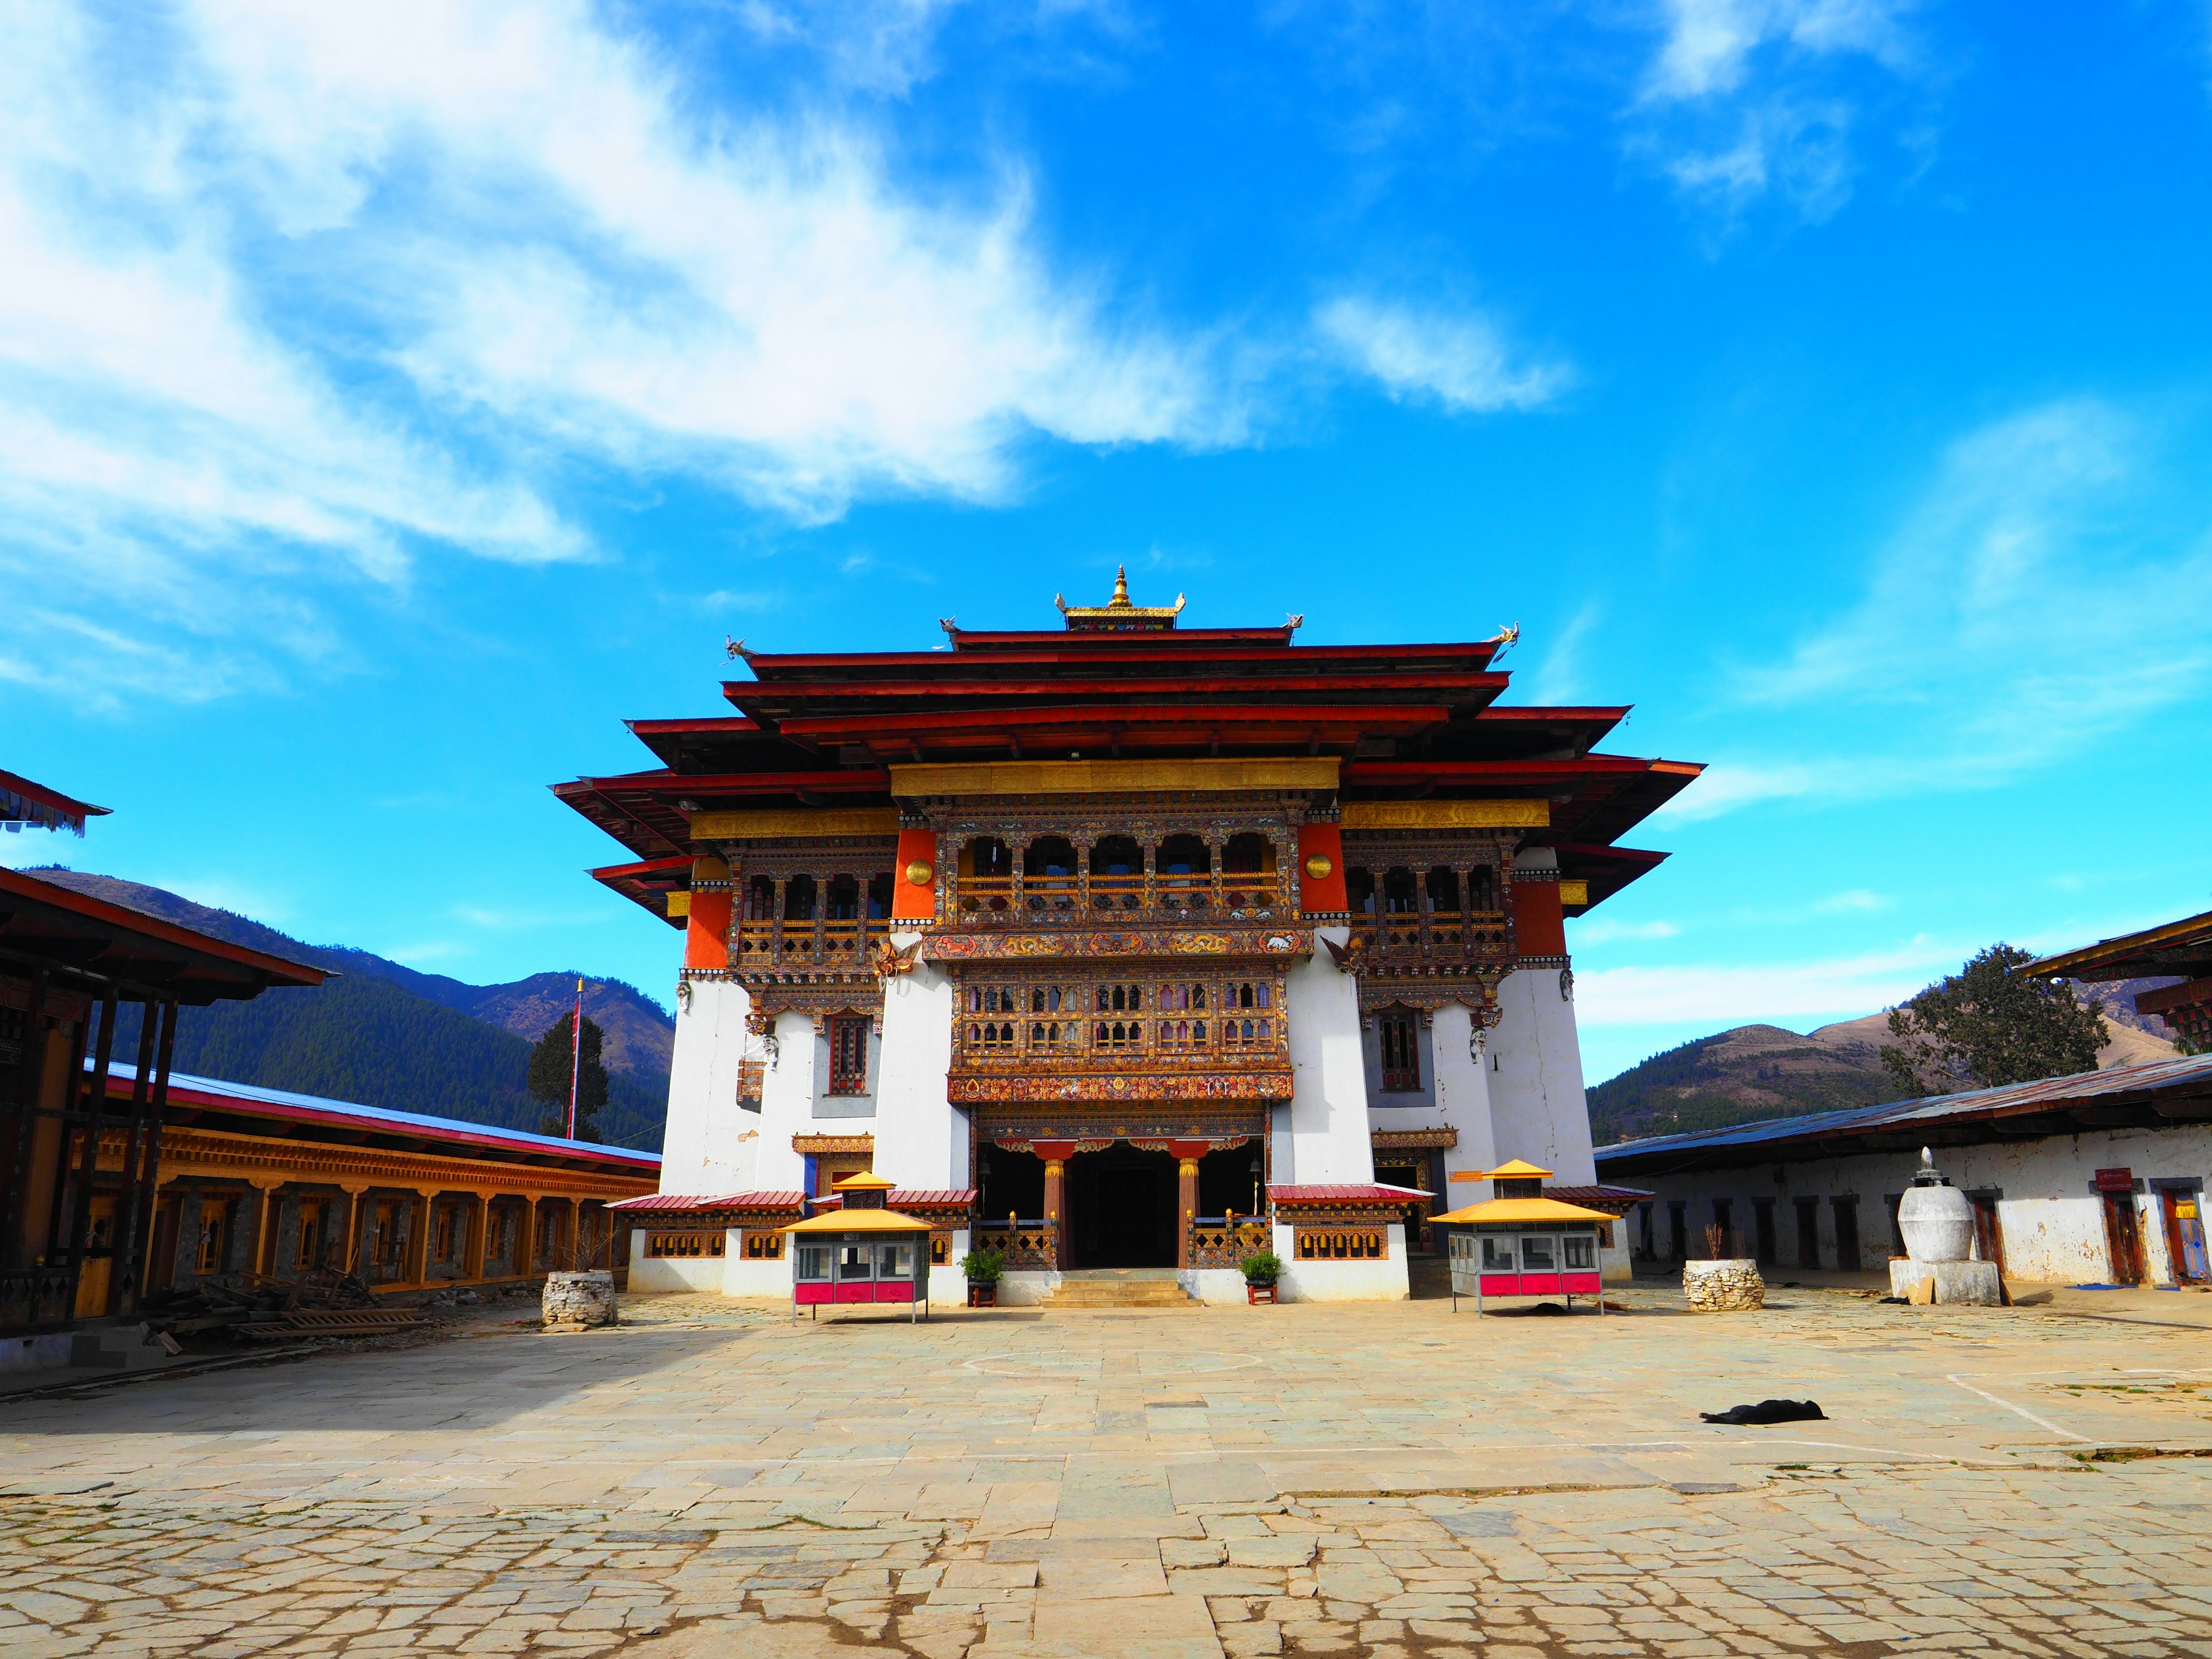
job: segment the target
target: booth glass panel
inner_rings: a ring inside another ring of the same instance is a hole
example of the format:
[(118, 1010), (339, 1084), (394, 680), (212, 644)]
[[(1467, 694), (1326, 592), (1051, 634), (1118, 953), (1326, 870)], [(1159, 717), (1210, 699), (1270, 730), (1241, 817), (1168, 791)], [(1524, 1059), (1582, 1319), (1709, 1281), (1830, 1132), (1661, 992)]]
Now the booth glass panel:
[(913, 1278), (915, 1247), (909, 1243), (886, 1243), (878, 1246), (877, 1277), (887, 1279), (908, 1279)]
[(1480, 1238), (1482, 1270), (1486, 1273), (1512, 1273), (1516, 1271), (1513, 1238), (1502, 1237), (1485, 1236)]
[(1521, 1270), (1525, 1273), (1549, 1273), (1557, 1271), (1556, 1240), (1549, 1236), (1523, 1236), (1521, 1239)]
[(828, 1245), (804, 1244), (799, 1248), (796, 1256), (796, 1278), (802, 1280), (825, 1280), (830, 1278), (831, 1250)]
[(872, 1252), (866, 1243), (848, 1243), (840, 1247), (838, 1277), (840, 1280), (866, 1280), (872, 1277)]
[(1588, 1237), (1567, 1237), (1562, 1240), (1564, 1267), (1570, 1271), (1590, 1271), (1597, 1266), (1597, 1250), (1595, 1238)]

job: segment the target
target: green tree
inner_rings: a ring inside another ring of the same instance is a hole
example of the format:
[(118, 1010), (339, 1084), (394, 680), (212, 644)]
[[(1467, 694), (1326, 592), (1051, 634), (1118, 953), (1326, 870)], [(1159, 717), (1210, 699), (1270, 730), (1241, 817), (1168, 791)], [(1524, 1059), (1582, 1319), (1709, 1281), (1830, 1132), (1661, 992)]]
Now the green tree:
[[(544, 1035), (532, 1050), (527, 1075), (528, 1092), (548, 1109), (540, 1123), (539, 1133), (557, 1137), (566, 1136), (572, 1072), (572, 1028), (575, 1017), (572, 1010)], [(595, 1021), (585, 1017), (575, 1060), (576, 1138), (585, 1141), (597, 1139), (596, 1114), (608, 1099), (608, 1077), (601, 1061), (603, 1034)]]
[(1901, 1090), (1916, 1096), (2010, 1085), (2094, 1070), (2099, 1049), (2110, 1039), (2099, 1001), (2077, 1002), (2071, 984), (2031, 980), (2017, 971), (2036, 958), (2001, 941), (1970, 957), (1959, 973), (1929, 987), (1889, 1013), (1888, 1027), (1898, 1043), (1882, 1051), (1883, 1064)]

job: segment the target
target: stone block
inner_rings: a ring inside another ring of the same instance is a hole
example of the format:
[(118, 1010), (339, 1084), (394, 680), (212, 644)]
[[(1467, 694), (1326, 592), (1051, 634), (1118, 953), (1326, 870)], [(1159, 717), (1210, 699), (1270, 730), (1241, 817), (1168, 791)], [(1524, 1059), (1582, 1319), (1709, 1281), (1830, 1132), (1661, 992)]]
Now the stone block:
[(614, 1324), (617, 1315), (613, 1273), (604, 1269), (574, 1273), (555, 1273), (548, 1274), (542, 1296), (541, 1312), (544, 1328), (549, 1330), (577, 1330)]
[(1692, 1312), (1721, 1312), (1753, 1310), (1763, 1307), (1765, 1286), (1755, 1261), (1749, 1259), (1725, 1259), (1715, 1261), (1688, 1261), (1682, 1265), (1685, 1297)]
[(1890, 1261), (1891, 1294), (1912, 1302), (1926, 1281), (1933, 1281), (1933, 1299), (1936, 1305), (2001, 1306), (2002, 1294), (1997, 1266), (1993, 1262), (1966, 1261), (1927, 1262), (1897, 1257)]

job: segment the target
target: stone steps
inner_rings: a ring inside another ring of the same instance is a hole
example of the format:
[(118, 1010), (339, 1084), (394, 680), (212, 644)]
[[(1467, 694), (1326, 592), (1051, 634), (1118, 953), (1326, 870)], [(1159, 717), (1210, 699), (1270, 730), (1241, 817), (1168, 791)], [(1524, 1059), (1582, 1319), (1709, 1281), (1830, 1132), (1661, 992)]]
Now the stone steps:
[(1188, 1308), (1194, 1305), (1178, 1281), (1173, 1269), (1108, 1269), (1071, 1272), (1064, 1275), (1058, 1287), (1044, 1306), (1054, 1309), (1139, 1308)]

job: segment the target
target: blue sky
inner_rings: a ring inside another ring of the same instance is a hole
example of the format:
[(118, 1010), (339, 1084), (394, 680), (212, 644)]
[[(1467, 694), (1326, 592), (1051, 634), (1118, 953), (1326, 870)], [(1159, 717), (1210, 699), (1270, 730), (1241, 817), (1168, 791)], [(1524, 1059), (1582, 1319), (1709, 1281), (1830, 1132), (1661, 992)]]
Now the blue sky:
[(1052, 594), (1102, 594), (1124, 561), (1140, 601), (1187, 592), (1194, 623), (1255, 623), (1303, 611), (1308, 641), (1482, 636), (1516, 622), (1516, 698), (1635, 703), (1613, 748), (1713, 763), (1706, 779), (1629, 840), (1675, 856), (1572, 930), (1592, 1078), (1696, 1034), (1757, 1018), (1802, 1028), (1893, 1001), (1994, 938), (2053, 947), (2212, 906), (2212, 15), (2198, 4), (1966, 6), (1823, 0), (1504, 5), (752, 4), (481, 4), (9, 10), (0, 93), (0, 763), (118, 809), (86, 841), (7, 837), (9, 862), (63, 858), (479, 981), (568, 965), (670, 993), (677, 937), (582, 877), (617, 851), (544, 793), (552, 780), (648, 764), (618, 720), (717, 711), (726, 634), (768, 650), (929, 646), (941, 616), (990, 627), (1048, 624)]

